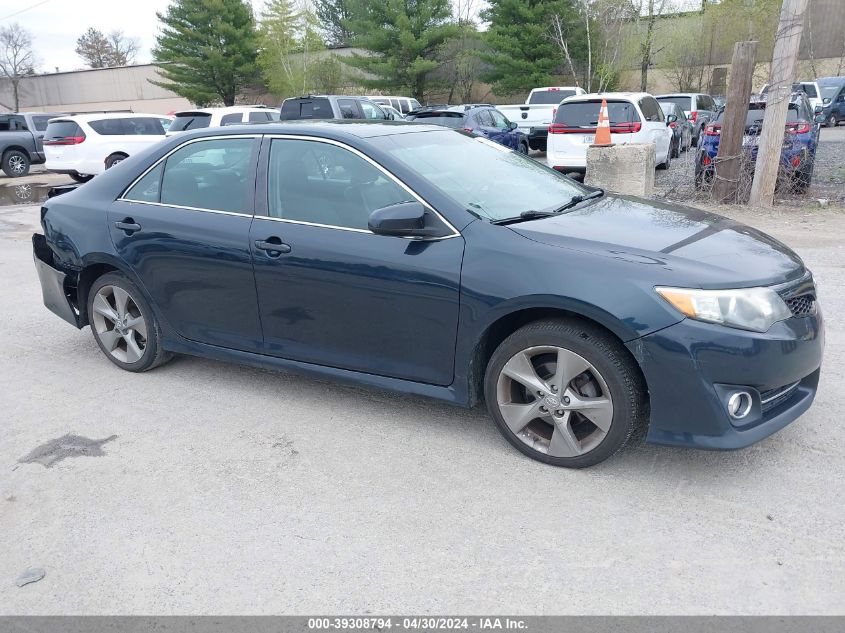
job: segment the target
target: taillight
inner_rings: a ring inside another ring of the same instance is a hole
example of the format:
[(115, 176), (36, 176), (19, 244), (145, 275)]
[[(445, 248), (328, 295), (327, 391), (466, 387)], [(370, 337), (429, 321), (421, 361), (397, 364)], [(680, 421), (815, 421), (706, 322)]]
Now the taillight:
[(705, 154), (702, 160), (703, 165), (706, 165), (704, 166), (710, 165), (712, 161), (710, 157), (709, 156)]
[(611, 133), (617, 134), (630, 133), (638, 133), (641, 129), (641, 122), (628, 122), (626, 123), (618, 123), (611, 126), (610, 129)]
[(721, 132), (721, 125), (717, 123), (712, 123), (705, 126), (704, 131), (705, 136), (720, 136)]
[(466, 132), (473, 132), (473, 128), (469, 127), (465, 127), (462, 129)]
[(800, 155), (796, 155), (791, 159), (791, 163), (793, 167), (797, 167), (800, 166), (801, 162), (801, 157)]
[(84, 135), (83, 136), (63, 137), (47, 141), (48, 140), (43, 141), (43, 145), (74, 145), (82, 143), (86, 138)]
[(810, 132), (811, 126), (809, 122), (803, 121), (796, 121), (798, 122), (786, 123), (786, 133), (791, 134), (804, 134)]
[(688, 118), (694, 123), (697, 121), (697, 117), (698, 115), (697, 111), (691, 111)]
[(674, 130), (677, 124), (676, 122), (671, 122), (669, 125), (669, 127)]
[(558, 134), (573, 133), (578, 130), (572, 128), (568, 128), (565, 124), (561, 123), (552, 123), (548, 129), (548, 134)]

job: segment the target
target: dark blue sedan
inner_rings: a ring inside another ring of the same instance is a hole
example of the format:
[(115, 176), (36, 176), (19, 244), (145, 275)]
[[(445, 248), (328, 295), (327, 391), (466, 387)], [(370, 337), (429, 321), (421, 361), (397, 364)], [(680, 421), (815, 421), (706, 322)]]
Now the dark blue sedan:
[(140, 373), (168, 361), (175, 352), (305, 372), (329, 378), (434, 397), (467, 407), (483, 401), (506, 439), (530, 457), (558, 466), (585, 467), (609, 458), (638, 430), (653, 442), (714, 449), (742, 448), (779, 430), (808, 409), (816, 393), (822, 356), (823, 326), (812, 275), (788, 247), (758, 231), (716, 215), (664, 203), (614, 196), (584, 187), (522, 155), (475, 136), (435, 126), (329, 122), (208, 128), (167, 139), (72, 191), (51, 197), (41, 210), (43, 233), (33, 235), (34, 256), (47, 308), (78, 328), (90, 325), (102, 353), (121, 369)]
[(510, 121), (499, 111), (489, 104), (470, 104), (457, 106), (447, 106), (443, 108), (427, 108), (407, 114), (406, 120), (421, 123), (439, 125), (454, 129), (461, 129), (478, 135), (521, 153), (528, 154), (529, 146), (527, 135), (518, 129), (517, 124)]

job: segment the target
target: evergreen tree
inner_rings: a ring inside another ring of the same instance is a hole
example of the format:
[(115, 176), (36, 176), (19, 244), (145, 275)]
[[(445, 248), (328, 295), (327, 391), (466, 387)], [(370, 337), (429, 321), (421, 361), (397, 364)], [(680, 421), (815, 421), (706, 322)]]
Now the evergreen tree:
[(568, 41), (571, 55), (576, 62), (584, 58), (584, 47), (580, 41), (579, 32), (583, 31), (583, 26), (573, 0), (489, 0), (487, 8), (482, 12), (482, 17), (490, 26), (484, 38), (490, 50), (482, 54), (482, 58), (492, 66), (482, 79), (493, 84), (494, 93), (504, 95), (527, 91), (534, 87), (556, 84), (555, 75), (562, 74), (566, 61), (550, 32), (551, 18), (555, 15), (560, 16), (560, 22), (569, 26)]
[(322, 26), (326, 42), (330, 46), (346, 46), (352, 39), (349, 24), (350, 15), (349, 6), (349, 0), (313, 0), (316, 15)]
[(365, 86), (392, 91), (409, 91), (413, 97), (422, 100), (433, 83), (431, 74), (443, 64), (437, 57), (442, 44), (456, 32), (457, 27), (451, 20), (451, 8), (449, 0), (349, 0), (348, 5), (351, 17), (348, 24), (353, 36), (352, 45), (370, 51), (372, 55), (354, 55), (350, 58), (343, 58), (347, 63), (369, 74), (374, 78), (360, 80)]
[(244, 0), (174, 0), (165, 14), (156, 13), (163, 27), (153, 51), (154, 60), (165, 81), (154, 83), (170, 90), (201, 106), (222, 102), (226, 106), (234, 105), (236, 98), (257, 76), (256, 54), (257, 40), (255, 21), (250, 3)]

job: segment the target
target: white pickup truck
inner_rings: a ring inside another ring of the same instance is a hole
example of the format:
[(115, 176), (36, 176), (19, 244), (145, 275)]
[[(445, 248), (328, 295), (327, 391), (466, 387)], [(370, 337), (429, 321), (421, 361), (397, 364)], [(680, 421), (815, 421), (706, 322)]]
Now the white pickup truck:
[(520, 130), (527, 135), (530, 148), (535, 150), (546, 151), (547, 145), (548, 127), (553, 121), (556, 108), (563, 99), (575, 95), (587, 94), (585, 90), (579, 87), (569, 86), (561, 87), (540, 87), (531, 90), (524, 104), (512, 105), (500, 105), (496, 106), (509, 120), (515, 122)]

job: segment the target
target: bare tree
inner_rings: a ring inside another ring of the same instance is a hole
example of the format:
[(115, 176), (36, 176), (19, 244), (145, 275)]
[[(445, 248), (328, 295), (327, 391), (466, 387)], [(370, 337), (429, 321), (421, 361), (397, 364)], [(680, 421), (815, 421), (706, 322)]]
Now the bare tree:
[(140, 45), (137, 38), (126, 37), (122, 30), (114, 30), (108, 35), (108, 40), (111, 50), (111, 66), (122, 66), (131, 65), (134, 61), (140, 49)]
[(137, 39), (126, 37), (121, 30), (114, 30), (107, 36), (97, 29), (91, 27), (83, 35), (78, 38), (75, 51), (86, 63), (91, 68), (103, 68), (128, 65), (133, 62), (140, 47)]
[(32, 47), (32, 39), (31, 34), (17, 23), (6, 26), (0, 27), (0, 76), (7, 78), (11, 82), (14, 98), (14, 110), (19, 111), (20, 107), (19, 96), (20, 88), (19, 84), (22, 77), (33, 74), (36, 63)]
[(580, 86), (579, 80), (572, 57), (569, 46), (565, 20), (559, 14), (553, 14), (551, 18), (550, 33), (550, 37), (555, 44), (560, 50), (568, 66), (575, 86)]

